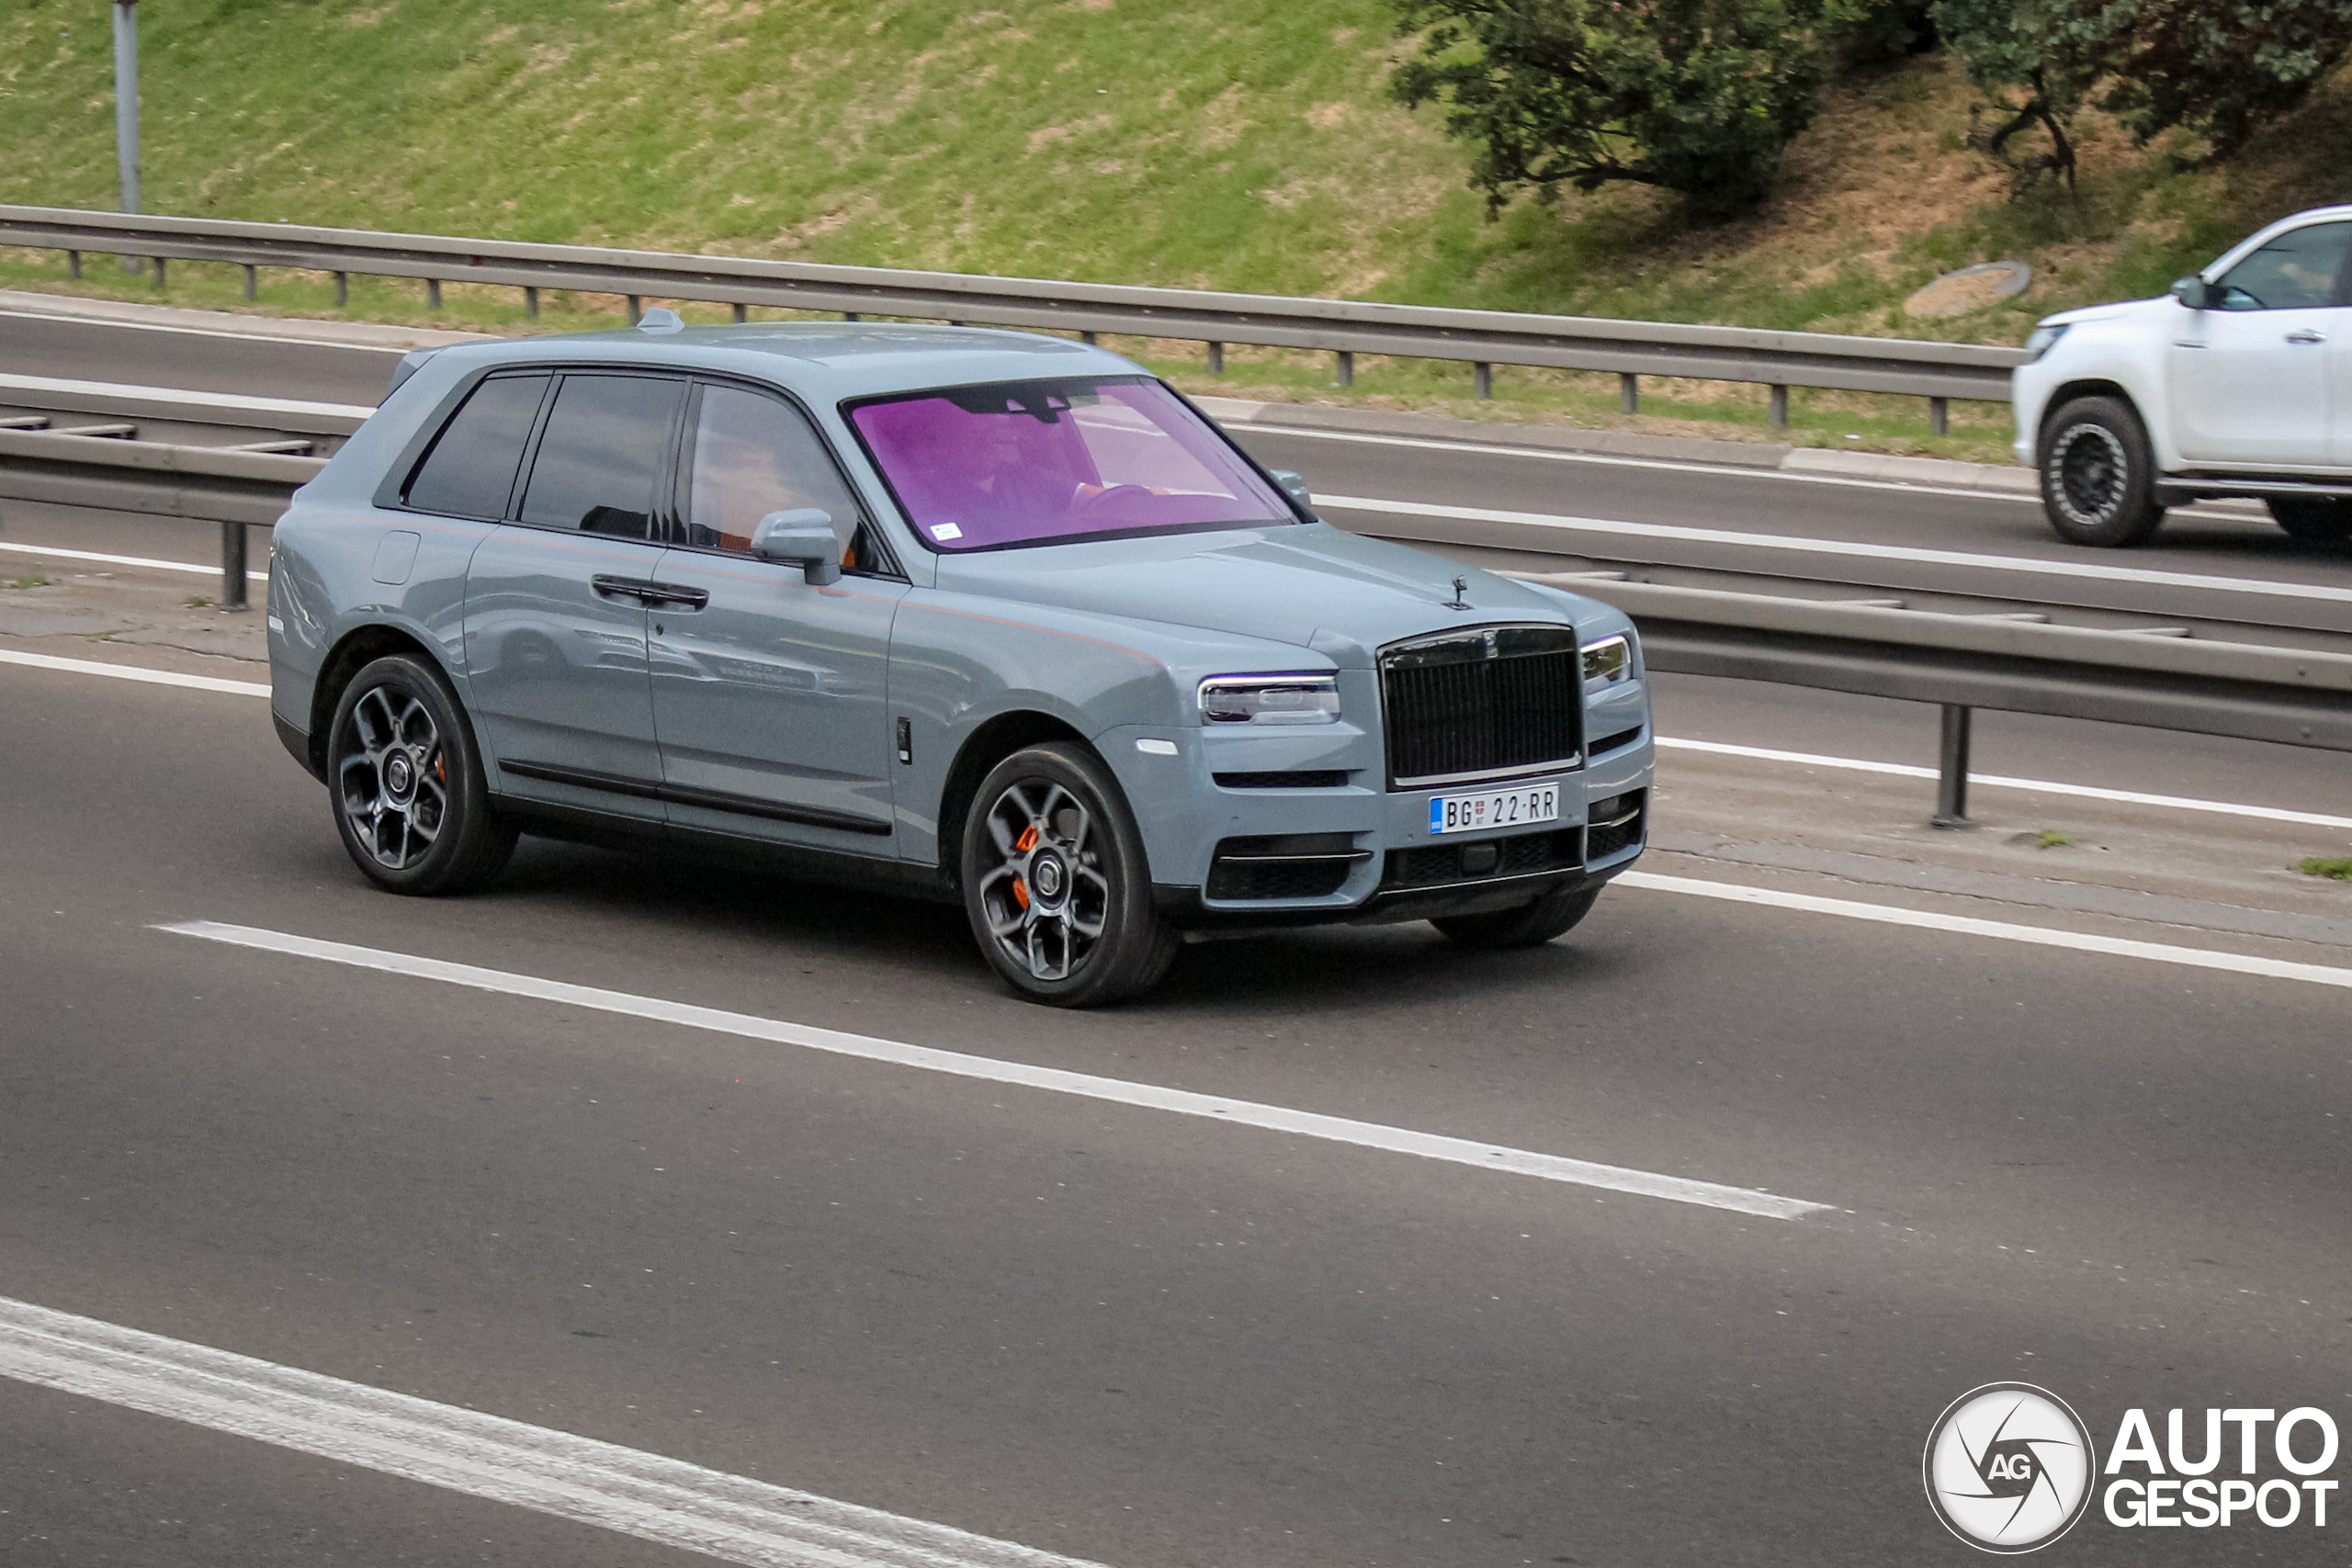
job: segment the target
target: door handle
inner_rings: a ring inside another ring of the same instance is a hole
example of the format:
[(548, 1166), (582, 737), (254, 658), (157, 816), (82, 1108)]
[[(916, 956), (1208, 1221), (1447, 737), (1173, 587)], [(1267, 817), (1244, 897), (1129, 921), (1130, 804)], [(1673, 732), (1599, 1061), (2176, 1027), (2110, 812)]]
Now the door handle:
[(2285, 341), (2290, 344), (2312, 344), (2324, 343), (2327, 339), (2327, 334), (2315, 329), (2303, 328), (2286, 334)]
[(607, 574), (596, 574), (591, 579), (593, 591), (602, 595), (637, 599), (641, 603), (651, 603), (647, 594), (659, 586), (650, 581)]
[(697, 611), (707, 607), (709, 600), (709, 591), (698, 587), (648, 581), (639, 587), (639, 595), (645, 603), (658, 607), (664, 606)]

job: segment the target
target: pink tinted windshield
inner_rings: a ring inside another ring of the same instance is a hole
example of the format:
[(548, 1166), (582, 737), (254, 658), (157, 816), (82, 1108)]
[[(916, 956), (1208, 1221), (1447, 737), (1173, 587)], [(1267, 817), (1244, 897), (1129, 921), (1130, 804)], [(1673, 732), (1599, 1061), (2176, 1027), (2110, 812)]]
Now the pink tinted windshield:
[(850, 411), (851, 420), (917, 530), (933, 547), (954, 552), (1045, 542), (1079, 536), (1290, 523), (1297, 520), (1286, 503), (1225, 441), (1166, 388), (1149, 380), (1034, 382), (953, 389), (863, 404)]

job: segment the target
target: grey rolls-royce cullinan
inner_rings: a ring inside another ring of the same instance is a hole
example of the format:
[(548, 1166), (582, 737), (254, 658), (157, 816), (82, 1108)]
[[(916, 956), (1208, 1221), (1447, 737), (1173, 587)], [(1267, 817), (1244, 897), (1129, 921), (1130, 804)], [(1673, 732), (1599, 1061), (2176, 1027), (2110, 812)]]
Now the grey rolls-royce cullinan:
[(329, 789), (335, 828), (363, 874), (397, 893), (456, 893), (496, 874), (522, 831), (758, 852), (795, 874), (960, 900), (986, 960), (1020, 994), (1064, 1006), (1112, 1002), (1156, 985), (1192, 933), (1317, 922), (1424, 919), (1470, 947), (1528, 946), (1563, 934), (1642, 850), (1654, 751), (1641, 652), (1629, 621), (1608, 605), (1346, 533), (1318, 521), (1296, 476), (1265, 471), (1170, 386), (1115, 354), (1048, 335), (902, 324), (778, 323), (689, 330), (661, 310), (629, 332), (455, 346), (410, 355), (384, 402), (277, 523), (267, 605), (275, 725), (286, 748)]

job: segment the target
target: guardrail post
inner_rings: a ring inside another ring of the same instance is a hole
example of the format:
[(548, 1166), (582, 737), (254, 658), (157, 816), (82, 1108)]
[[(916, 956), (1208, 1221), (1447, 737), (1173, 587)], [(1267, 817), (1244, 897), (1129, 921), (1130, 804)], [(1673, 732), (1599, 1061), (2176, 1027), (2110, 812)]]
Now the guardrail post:
[(1772, 384), (1770, 389), (1770, 426), (1775, 430), (1785, 430), (1789, 423), (1789, 387), (1785, 384)]
[(1492, 365), (1487, 362), (1474, 362), (1474, 397), (1479, 400), (1490, 400), (1493, 395), (1492, 383)]
[(861, 313), (854, 311), (844, 311), (842, 317), (844, 323), (857, 323), (862, 320)]
[(1082, 330), (1080, 335), (1082, 343), (1090, 346), (1098, 346), (1098, 335), (1094, 331), (1087, 330)]
[(240, 522), (224, 522), (220, 525), (222, 581), (220, 608), (229, 611), (243, 611), (249, 608), (247, 584), (247, 544), (245, 525)]
[(1352, 351), (1335, 351), (1334, 359), (1335, 385), (1344, 388), (1352, 387), (1354, 376), (1354, 356)]
[(1206, 344), (1208, 374), (1221, 378), (1225, 374), (1224, 345), (1221, 342), (1211, 341)]
[(641, 317), (641, 297), (634, 294), (626, 296), (627, 305), (627, 321), (632, 328), (638, 324)]
[(442, 308), (441, 282), (436, 278), (427, 278), (427, 309), (433, 312), (439, 312)]
[(748, 321), (748, 305), (737, 301), (731, 308), (731, 320), (736, 324), (746, 324)]
[(246, 263), (243, 268), (243, 298), (250, 303), (257, 299), (257, 265)]
[(539, 313), (539, 289), (535, 286), (526, 286), (525, 289), (525, 302), (526, 320), (537, 320)]
[(349, 293), (348, 273), (337, 270), (334, 275), (335, 295), (334, 302), (337, 309), (346, 308), (348, 304)]
[(1621, 413), (1631, 416), (1639, 413), (1639, 393), (1638, 376), (1633, 373), (1620, 373), (1620, 399)]
[[(155, 288), (160, 292), (165, 288), (165, 259), (158, 255), (153, 260), (153, 273)], [(140, 258), (129, 258), (135, 261)]]
[(1962, 705), (1942, 704), (1937, 812), (1930, 821), (1935, 828), (1948, 829), (1972, 829), (1975, 826), (1967, 817), (1967, 794), (1973, 710)]
[(82, 277), (82, 254), (77, 250), (68, 250), (67, 254), (69, 268), (69, 276), (72, 279), (78, 280)]
[(1949, 400), (1944, 397), (1929, 397), (1929, 428), (1931, 434), (1938, 436), (1949, 434)]

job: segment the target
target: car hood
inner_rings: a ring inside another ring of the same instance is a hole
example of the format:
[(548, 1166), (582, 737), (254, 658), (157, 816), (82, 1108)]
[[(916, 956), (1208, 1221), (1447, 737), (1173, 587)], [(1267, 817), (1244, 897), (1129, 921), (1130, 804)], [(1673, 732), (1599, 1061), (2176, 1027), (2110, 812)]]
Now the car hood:
[(2177, 306), (2170, 295), (2152, 299), (2108, 303), (2064, 310), (2041, 319), (2040, 325), (2070, 325), (2119, 319), (2165, 306)]
[(1365, 665), (1378, 646), (1418, 634), (1508, 621), (1574, 625), (1573, 615), (1557, 596), (1407, 547), (1355, 536), (1323, 524), (1031, 547), (942, 558), (939, 587), (1107, 615), (1148, 620), (1315, 649), (1341, 665)]

